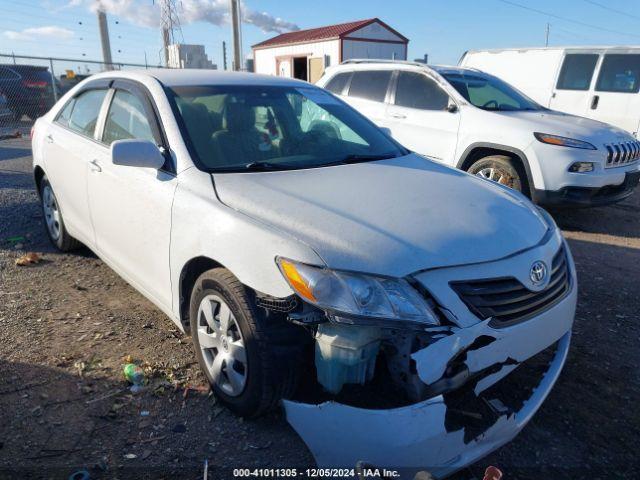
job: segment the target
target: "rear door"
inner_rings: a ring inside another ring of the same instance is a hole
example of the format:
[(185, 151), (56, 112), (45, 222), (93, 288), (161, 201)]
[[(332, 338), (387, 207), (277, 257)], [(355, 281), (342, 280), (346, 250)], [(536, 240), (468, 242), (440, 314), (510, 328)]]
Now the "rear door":
[(353, 73), (348, 84), (345, 89), (345, 94), (347, 95), (344, 99), (361, 113), (380, 126), (388, 126), (384, 123), (386, 119), (385, 115), (388, 92), (393, 71), (391, 70), (356, 70)]
[(555, 87), (550, 99), (549, 108), (563, 112), (581, 116), (585, 116), (589, 107), (590, 97), (590, 91), (594, 76), (594, 73), (600, 57), (599, 53), (568, 53), (564, 56)]
[(605, 53), (602, 60), (594, 87), (590, 98), (586, 116), (601, 121), (608, 123), (628, 131), (637, 136), (640, 116), (640, 53)]
[(452, 101), (447, 93), (438, 85), (436, 81), (422, 72), (404, 71), (398, 71), (391, 97), (391, 102), (387, 108), (385, 125), (391, 130), (393, 137), (406, 147), (416, 152), (448, 164), (453, 163), (455, 152), (460, 121), (460, 111), (449, 112), (447, 108)]
[(150, 97), (141, 87), (132, 82), (117, 80), (113, 85), (112, 96), (100, 138), (103, 146), (90, 167), (88, 186), (91, 216), (95, 231), (97, 251), (140, 289), (166, 307), (171, 309), (171, 296), (169, 262), (169, 251), (171, 220), (171, 207), (177, 182), (169, 154), (164, 168), (160, 170), (145, 168), (114, 165), (111, 159), (110, 145), (117, 140), (134, 138), (148, 140), (165, 149), (166, 145), (159, 120)]
[(49, 126), (44, 139), (43, 149), (46, 172), (54, 191), (70, 234), (89, 246), (93, 246), (94, 239), (90, 219), (87, 191), (87, 175), (89, 162), (95, 157), (97, 151), (102, 148), (95, 137), (99, 115), (107, 92), (106, 88), (84, 90), (68, 102), (57, 117)]

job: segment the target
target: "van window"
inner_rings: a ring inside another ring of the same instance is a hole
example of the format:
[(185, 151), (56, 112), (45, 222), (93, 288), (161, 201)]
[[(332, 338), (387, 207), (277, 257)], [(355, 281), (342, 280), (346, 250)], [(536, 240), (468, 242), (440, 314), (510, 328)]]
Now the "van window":
[(447, 107), (449, 99), (448, 95), (439, 87), (435, 81), (420, 73), (400, 71), (398, 78), (395, 99), (395, 105), (405, 107), (426, 110), (443, 110)]
[(569, 54), (565, 56), (556, 87), (557, 89), (566, 90), (588, 90), (590, 86), (591, 81), (598, 58), (598, 54)]
[(352, 72), (347, 72), (343, 73), (340, 73), (333, 77), (327, 84), (324, 88), (335, 94), (340, 95), (342, 94), (350, 76)]
[(604, 57), (596, 85), (596, 91), (628, 93), (637, 93), (640, 89), (640, 55), (636, 54), (607, 54)]
[(75, 103), (68, 122), (68, 128), (89, 137), (93, 138), (95, 129), (101, 106), (106, 94), (106, 90), (90, 90), (82, 93), (76, 98)]
[(354, 71), (349, 90), (349, 96), (361, 98), (378, 102), (383, 102), (385, 98), (389, 82), (392, 72), (391, 70), (385, 70), (381, 71)]
[(113, 98), (105, 124), (103, 136), (103, 143), (109, 145), (117, 140), (128, 139), (136, 139), (147, 140), (156, 143), (154, 136), (141, 101), (135, 95), (123, 90), (117, 90)]

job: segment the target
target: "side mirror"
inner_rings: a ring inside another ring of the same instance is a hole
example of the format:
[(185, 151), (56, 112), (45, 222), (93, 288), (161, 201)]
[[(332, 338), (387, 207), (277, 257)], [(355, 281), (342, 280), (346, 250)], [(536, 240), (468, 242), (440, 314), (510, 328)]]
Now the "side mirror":
[(165, 159), (156, 144), (146, 140), (130, 139), (118, 140), (111, 144), (111, 151), (112, 163), (116, 165), (137, 167), (159, 169), (164, 165)]
[(379, 128), (386, 136), (391, 137), (392, 137), (392, 133), (390, 129), (387, 127), (379, 127)]
[(456, 104), (452, 102), (447, 105), (446, 110), (447, 111), (450, 113), (456, 113), (458, 110), (458, 108)]

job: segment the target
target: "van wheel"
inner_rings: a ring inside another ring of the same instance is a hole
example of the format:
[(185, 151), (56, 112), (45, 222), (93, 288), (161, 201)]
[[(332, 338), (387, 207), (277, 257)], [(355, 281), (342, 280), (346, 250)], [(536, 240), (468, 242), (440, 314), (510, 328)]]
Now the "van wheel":
[(204, 272), (197, 280), (191, 294), (190, 305), (191, 334), (198, 362), (217, 397), (235, 413), (242, 416), (255, 417), (273, 408), (283, 398), (290, 397), (296, 388), (300, 362), (297, 354), (292, 353), (297, 349), (277, 348), (277, 344), (285, 341), (289, 330), (296, 327), (287, 323), (269, 322), (265, 314), (260, 311), (251, 296), (251, 292), (223, 267)]
[(47, 233), (50, 240), (56, 248), (64, 252), (73, 250), (83, 246), (80, 242), (74, 238), (67, 232), (59, 205), (51, 185), (45, 175), (40, 182), (40, 199)]
[(521, 176), (510, 157), (501, 155), (492, 155), (480, 159), (475, 162), (469, 167), (468, 172), (478, 176), (504, 185), (521, 192), (523, 183)]

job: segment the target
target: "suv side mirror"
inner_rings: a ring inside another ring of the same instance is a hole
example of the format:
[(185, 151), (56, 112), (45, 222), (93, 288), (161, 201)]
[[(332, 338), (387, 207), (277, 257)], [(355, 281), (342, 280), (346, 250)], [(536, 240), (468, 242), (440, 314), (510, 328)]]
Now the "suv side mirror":
[(111, 153), (112, 163), (116, 165), (137, 167), (159, 169), (164, 165), (165, 159), (157, 145), (147, 140), (130, 139), (118, 140), (111, 144)]
[(456, 104), (452, 102), (447, 105), (446, 110), (447, 111), (450, 113), (456, 113), (458, 110), (458, 108)]

